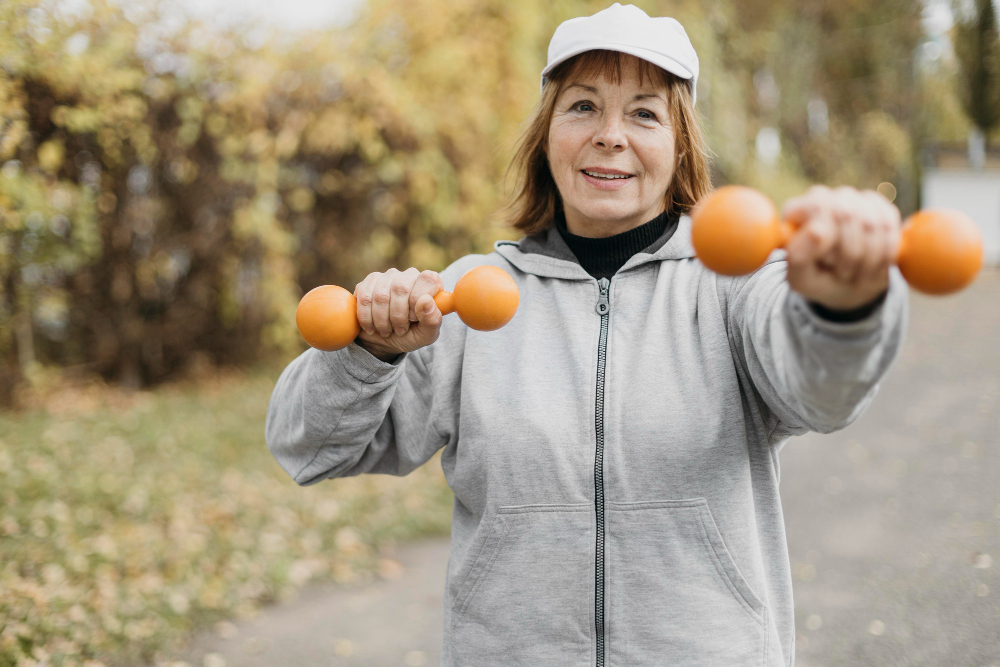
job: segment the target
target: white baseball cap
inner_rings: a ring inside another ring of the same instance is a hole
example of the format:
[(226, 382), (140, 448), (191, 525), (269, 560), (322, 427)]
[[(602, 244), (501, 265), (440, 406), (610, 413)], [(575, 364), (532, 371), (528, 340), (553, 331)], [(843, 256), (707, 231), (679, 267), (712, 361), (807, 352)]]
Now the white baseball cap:
[(548, 62), (541, 74), (541, 88), (547, 81), (547, 75), (559, 64), (586, 51), (599, 49), (623, 52), (645, 60), (690, 82), (693, 102), (696, 98), (696, 86), (699, 66), (697, 55), (683, 27), (677, 20), (667, 17), (651, 18), (641, 9), (633, 5), (615, 4), (591, 16), (569, 19), (558, 26), (548, 46)]

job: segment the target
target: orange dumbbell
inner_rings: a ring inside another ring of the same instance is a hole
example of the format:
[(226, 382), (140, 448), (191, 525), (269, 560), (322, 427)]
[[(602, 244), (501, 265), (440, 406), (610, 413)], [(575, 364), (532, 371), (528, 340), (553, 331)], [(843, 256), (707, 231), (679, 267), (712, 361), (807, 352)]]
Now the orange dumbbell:
[[(797, 230), (797, 226), (780, 219), (774, 204), (761, 192), (745, 186), (723, 186), (702, 199), (692, 211), (692, 243), (698, 257), (709, 269), (725, 275), (736, 276), (753, 272), (761, 266), (773, 250), (784, 247)], [(916, 212), (905, 220), (901, 232), (901, 242), (895, 262), (910, 285), (921, 292), (940, 295), (958, 291), (972, 282), (981, 267), (983, 259), (982, 237), (974, 221), (962, 212), (949, 209), (929, 209)]]
[[(471, 328), (482, 331), (491, 331), (506, 325), (515, 314), (519, 301), (519, 292), (513, 278), (503, 270), (495, 266), (483, 265), (470, 270), (457, 282), (454, 292), (439, 291), (433, 300), (444, 315), (456, 312), (461, 320)], [(339, 350), (349, 345), (361, 333), (357, 315), (357, 301), (353, 294), (345, 289), (334, 285), (323, 285), (310, 290), (301, 300), (296, 312), (296, 322), (299, 332), (308, 344), (315, 348), (326, 351)]]

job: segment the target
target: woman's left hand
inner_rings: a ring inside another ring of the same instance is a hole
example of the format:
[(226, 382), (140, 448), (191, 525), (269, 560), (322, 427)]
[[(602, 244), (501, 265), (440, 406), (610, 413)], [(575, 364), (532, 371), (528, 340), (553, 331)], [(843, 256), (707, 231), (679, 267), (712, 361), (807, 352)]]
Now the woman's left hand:
[(900, 243), (901, 220), (899, 210), (883, 196), (872, 190), (860, 191), (847, 186), (834, 189), (818, 185), (810, 188), (805, 194), (788, 200), (783, 208), (783, 215), (787, 221), (800, 227), (786, 245), (788, 268), (787, 279), (791, 288), (809, 300), (833, 310), (850, 310), (870, 303), (889, 286), (889, 267), (894, 263)]

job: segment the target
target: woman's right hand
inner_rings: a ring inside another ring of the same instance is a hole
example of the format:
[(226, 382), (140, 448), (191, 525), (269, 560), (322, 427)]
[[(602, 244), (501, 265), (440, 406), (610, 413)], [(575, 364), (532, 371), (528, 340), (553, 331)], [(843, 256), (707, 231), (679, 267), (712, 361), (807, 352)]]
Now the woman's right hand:
[(438, 338), (443, 315), (432, 297), (443, 289), (443, 283), (438, 273), (433, 271), (419, 271), (412, 267), (402, 272), (392, 268), (383, 273), (373, 272), (357, 285), (354, 292), (357, 302), (357, 315), (361, 330), (356, 342), (382, 361), (391, 361), (401, 353), (413, 351), (434, 342)]

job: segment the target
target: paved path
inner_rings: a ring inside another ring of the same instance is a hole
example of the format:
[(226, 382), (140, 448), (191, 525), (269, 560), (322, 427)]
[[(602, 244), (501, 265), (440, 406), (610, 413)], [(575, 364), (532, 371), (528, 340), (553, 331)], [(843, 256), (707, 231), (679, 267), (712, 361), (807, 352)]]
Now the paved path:
[(401, 576), (366, 586), (313, 586), (291, 603), (273, 607), (257, 618), (235, 624), (225, 623), (197, 638), (185, 656), (188, 664), (209, 667), (323, 667), (328, 666), (401, 667), (430, 667), (439, 665), (442, 624), (442, 596), (449, 541), (437, 539), (410, 544), (392, 556), (402, 565)]
[(943, 299), (911, 294), (911, 319), (906, 345), (867, 412), (844, 431), (828, 435), (813, 434), (790, 440), (781, 454), (781, 487), (795, 591), (798, 667), (845, 665), (1000, 666), (1000, 328), (1000, 271), (989, 270), (965, 292)]
[[(901, 665), (945, 667), (1000, 667), (1000, 299), (1000, 272), (992, 269), (964, 293), (941, 300), (912, 294), (911, 321), (906, 345), (871, 407), (857, 422), (839, 433), (792, 438), (781, 453), (781, 486), (795, 590), (798, 667)], [(214, 632), (197, 639), (187, 658), (194, 665), (223, 665), (205, 653), (218, 653), (229, 667), (349, 665), (385, 666), (438, 665), (443, 581), (448, 543), (434, 540), (403, 548), (397, 556), (404, 569), (402, 578), (363, 588), (318, 587), (288, 606), (274, 607), (259, 619), (221, 628), (229, 640)]]

